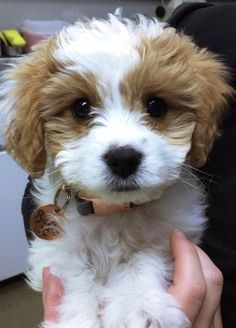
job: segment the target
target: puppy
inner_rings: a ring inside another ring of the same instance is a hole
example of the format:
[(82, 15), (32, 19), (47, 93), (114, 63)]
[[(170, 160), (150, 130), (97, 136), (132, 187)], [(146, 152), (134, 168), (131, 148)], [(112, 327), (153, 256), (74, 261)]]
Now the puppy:
[(199, 167), (203, 165), (219, 132), (218, 127), (221, 118), (225, 111), (227, 99), (232, 91), (227, 82), (226, 68), (207, 50), (198, 48), (188, 37), (153, 19), (140, 16), (134, 21), (126, 19), (121, 20), (110, 14), (108, 21), (95, 19), (79, 22), (65, 29), (59, 34), (35, 46), (32, 53), (22, 59), (5, 73), (2, 85), (0, 109), (6, 113), (6, 149), (29, 174), (34, 177), (34, 197), (38, 208), (31, 218), (34, 237), (30, 248), (28, 277), (33, 288), (41, 291), (42, 268), (48, 265), (63, 282), (65, 291), (59, 310), (59, 319), (57, 323), (43, 322), (42, 328), (134, 328), (156, 327), (181, 328), (190, 326), (189, 321), (176, 302), (167, 292), (172, 280), (173, 263), (169, 248), (169, 236), (174, 229), (181, 229), (193, 243), (199, 243), (206, 223), (204, 192), (192, 172), (192, 167)]

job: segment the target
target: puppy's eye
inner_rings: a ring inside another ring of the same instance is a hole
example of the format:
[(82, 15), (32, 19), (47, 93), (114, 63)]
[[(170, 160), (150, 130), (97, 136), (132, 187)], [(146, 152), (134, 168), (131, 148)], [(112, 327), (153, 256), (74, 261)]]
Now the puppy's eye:
[(91, 106), (88, 99), (84, 98), (82, 98), (77, 100), (72, 104), (71, 108), (72, 114), (77, 118), (82, 119), (86, 119), (90, 118), (91, 108)]
[(152, 98), (150, 98), (147, 103), (147, 110), (150, 115), (156, 117), (162, 117), (166, 114), (167, 110), (167, 106), (166, 102), (163, 99), (156, 97)]

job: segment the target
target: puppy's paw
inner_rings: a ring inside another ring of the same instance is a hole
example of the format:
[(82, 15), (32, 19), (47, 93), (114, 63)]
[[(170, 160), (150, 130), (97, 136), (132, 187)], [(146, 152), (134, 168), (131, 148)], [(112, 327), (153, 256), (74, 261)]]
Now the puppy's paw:
[(177, 305), (174, 299), (169, 295), (165, 293), (158, 293), (158, 294), (151, 292), (151, 293), (137, 297), (132, 297), (116, 299), (105, 306), (103, 316), (103, 327), (106, 328), (190, 328), (191, 326), (189, 321), (181, 309)]
[(162, 292), (162, 295), (156, 295), (154, 294), (144, 298), (144, 303), (141, 305), (143, 306), (142, 311), (143, 315), (147, 317), (147, 323), (146, 327), (151, 328), (190, 328), (191, 326), (190, 322), (184, 313), (177, 304), (175, 300), (168, 294)]

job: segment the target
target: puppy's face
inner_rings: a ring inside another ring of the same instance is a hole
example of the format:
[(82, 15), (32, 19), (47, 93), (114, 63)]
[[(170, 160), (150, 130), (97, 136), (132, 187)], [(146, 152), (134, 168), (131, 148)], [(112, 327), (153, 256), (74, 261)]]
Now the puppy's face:
[(7, 148), (26, 170), (32, 173), (44, 170), (48, 162), (58, 169), (64, 181), (78, 190), (82, 190), (97, 197), (117, 202), (130, 201), (143, 201), (152, 197), (154, 190), (160, 192), (178, 178), (186, 160), (196, 166), (204, 164), (218, 130), (218, 123), (226, 102), (225, 99), (232, 91), (225, 81), (224, 67), (207, 52), (196, 48), (186, 36), (178, 35), (173, 28), (164, 28), (158, 22), (141, 17), (139, 23), (128, 21), (123, 23), (111, 15), (109, 22), (95, 20), (71, 26), (59, 35), (36, 47), (34, 52), (19, 63), (16, 68), (6, 73), (11, 82), (6, 82), (4, 92), (7, 96), (0, 106), (8, 110)]

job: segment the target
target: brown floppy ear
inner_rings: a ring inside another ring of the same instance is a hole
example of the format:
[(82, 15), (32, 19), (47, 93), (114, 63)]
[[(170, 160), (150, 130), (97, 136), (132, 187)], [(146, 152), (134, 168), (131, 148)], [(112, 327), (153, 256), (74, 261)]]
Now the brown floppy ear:
[(221, 62), (216, 59), (216, 57), (205, 49), (200, 50), (196, 50), (195, 54), (192, 59), (193, 74), (194, 74), (199, 89), (198, 92), (198, 102), (199, 106), (196, 110), (196, 124), (192, 140), (192, 146), (189, 155), (191, 164), (196, 167), (202, 167), (206, 161), (207, 157), (211, 150), (215, 139), (220, 135), (219, 126), (223, 117), (227, 112), (227, 101), (230, 96), (232, 96), (233, 90), (229, 84), (229, 75), (228, 70)]
[(9, 153), (30, 175), (35, 176), (42, 175), (46, 164), (46, 154), (44, 146), (44, 135), (43, 124), (40, 115), (40, 99), (42, 87), (47, 79), (55, 70), (55, 63), (50, 55), (57, 42), (52, 38), (35, 46), (32, 53), (20, 59), (16, 65), (5, 72), (3, 77), (4, 81), (2, 86), (1, 94), (0, 111), (6, 114), (5, 131), (4, 135), (6, 144), (5, 145), (6, 149)]

